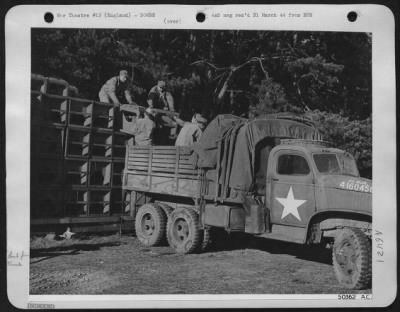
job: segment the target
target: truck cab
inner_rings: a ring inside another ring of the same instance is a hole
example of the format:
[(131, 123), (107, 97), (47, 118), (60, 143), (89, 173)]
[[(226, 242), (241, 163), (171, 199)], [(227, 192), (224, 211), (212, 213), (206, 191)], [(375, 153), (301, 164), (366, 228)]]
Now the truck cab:
[(269, 155), (265, 197), (265, 208), (267, 217), (268, 229), (262, 236), (281, 240), (312, 244), (327, 243), (332, 247), (332, 259), (336, 275), (340, 283), (349, 288), (364, 288), (371, 280), (371, 243), (372, 213), (372, 180), (360, 177), (354, 158), (351, 154), (335, 148), (331, 148), (319, 143), (294, 140), (289, 140), (274, 147)]
[(370, 225), (364, 220), (370, 220), (372, 213), (372, 185), (371, 180), (360, 177), (353, 155), (338, 149), (328, 147), (321, 143), (293, 140), (288, 140), (273, 148), (269, 154), (265, 198), (266, 208), (269, 209), (271, 224), (295, 227), (305, 229), (297, 232), (303, 235), (292, 238), (306, 243), (309, 228), (315, 219), (321, 221), (328, 219), (334, 214), (337, 220), (339, 216), (343, 219), (360, 220), (362, 227), (367, 229)]

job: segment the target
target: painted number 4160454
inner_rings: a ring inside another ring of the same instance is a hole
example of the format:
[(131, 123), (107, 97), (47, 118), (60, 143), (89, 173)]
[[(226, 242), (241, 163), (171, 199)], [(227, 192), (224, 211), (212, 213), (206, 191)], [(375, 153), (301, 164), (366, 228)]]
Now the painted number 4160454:
[(347, 181), (343, 181), (340, 183), (340, 187), (344, 189), (357, 191), (362, 192), (372, 193), (372, 186), (367, 183), (363, 181), (354, 180), (351, 180)]

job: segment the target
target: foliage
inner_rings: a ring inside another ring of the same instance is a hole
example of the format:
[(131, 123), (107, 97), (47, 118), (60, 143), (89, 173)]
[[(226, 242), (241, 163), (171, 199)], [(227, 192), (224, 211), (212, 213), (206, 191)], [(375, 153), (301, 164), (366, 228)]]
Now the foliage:
[(306, 114), (316, 122), (317, 127), (323, 135), (326, 140), (334, 143), (335, 147), (342, 149), (351, 153), (355, 157), (361, 176), (371, 178), (372, 176), (372, 121), (370, 117), (363, 120), (351, 120), (347, 117), (342, 116), (338, 114), (324, 112), (317, 110), (315, 111), (311, 111)]

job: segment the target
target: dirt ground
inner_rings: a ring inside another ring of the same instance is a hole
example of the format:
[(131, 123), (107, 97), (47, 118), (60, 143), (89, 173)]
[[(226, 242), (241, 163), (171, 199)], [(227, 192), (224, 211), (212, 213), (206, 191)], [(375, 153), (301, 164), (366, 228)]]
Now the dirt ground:
[(141, 246), (136, 238), (131, 235), (114, 235), (104, 236), (84, 236), (60, 241), (36, 237), (31, 240), (30, 267), (30, 294), (250, 294), (290, 294), (313, 293), (370, 293), (371, 289), (360, 291), (350, 291), (338, 286), (331, 263), (330, 250), (323, 251), (299, 245), (251, 237), (241, 236), (222, 239), (216, 242), (211, 250), (200, 254), (178, 255), (168, 246), (147, 248)]

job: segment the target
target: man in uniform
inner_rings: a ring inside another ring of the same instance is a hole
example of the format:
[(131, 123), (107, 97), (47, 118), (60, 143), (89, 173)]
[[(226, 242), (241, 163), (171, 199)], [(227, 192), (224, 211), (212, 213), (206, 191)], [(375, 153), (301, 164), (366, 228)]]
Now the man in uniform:
[(134, 104), (129, 91), (129, 85), (128, 72), (125, 70), (121, 70), (118, 76), (113, 77), (108, 80), (102, 87), (99, 93), (99, 98), (101, 102), (112, 103), (116, 106), (118, 106), (122, 103), (126, 102), (130, 104)]
[(153, 120), (153, 115), (150, 108), (149, 110), (149, 108), (144, 111), (144, 115), (143, 118), (137, 118), (136, 122), (132, 130), (132, 133), (135, 137), (135, 145), (146, 146), (152, 145), (153, 141), (153, 135), (156, 125), (155, 127), (155, 122)]
[(157, 85), (151, 88), (148, 95), (148, 104), (150, 108), (153, 108), (166, 110), (171, 111), (175, 111), (174, 104), (174, 100), (171, 94), (171, 93), (166, 90), (166, 83), (163, 81), (158, 81)]
[[(174, 100), (171, 93), (166, 90), (166, 85), (165, 81), (160, 80), (154, 87), (152, 87), (149, 93), (147, 102), (150, 108), (158, 109), (173, 112), (175, 111)], [(176, 125), (171, 117), (165, 114), (159, 113), (155, 114), (155, 119), (157, 126), (155, 137), (157, 145), (168, 145), (173, 144), (171, 140), (176, 138)]]
[(200, 114), (196, 113), (192, 118), (192, 122), (186, 122), (176, 117), (174, 118), (177, 124), (181, 126), (182, 128), (179, 133), (174, 146), (188, 146), (192, 145), (197, 142), (198, 142), (207, 124), (207, 120)]
[[(143, 146), (146, 145), (152, 145), (153, 141), (153, 137), (154, 131), (156, 126), (154, 120), (153, 113), (149, 107), (144, 111), (139, 108), (141, 107), (134, 107), (126, 104), (121, 106), (120, 110), (124, 113), (126, 119), (125, 124), (120, 131), (134, 136), (134, 144)], [(128, 142), (128, 144), (133, 144), (133, 142)]]

